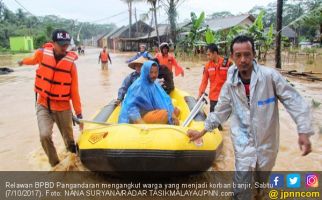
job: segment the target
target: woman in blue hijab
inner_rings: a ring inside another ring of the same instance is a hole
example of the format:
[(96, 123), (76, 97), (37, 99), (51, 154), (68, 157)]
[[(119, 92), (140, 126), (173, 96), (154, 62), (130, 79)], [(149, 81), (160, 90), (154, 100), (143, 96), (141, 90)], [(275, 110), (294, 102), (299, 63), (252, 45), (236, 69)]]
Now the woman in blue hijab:
[(161, 86), (156, 80), (158, 76), (159, 67), (156, 62), (152, 61), (146, 61), (143, 65), (141, 71), (141, 75), (129, 88), (121, 109), (121, 112), (119, 118), (119, 123), (147, 123), (170, 124), (174, 124), (178, 126), (179, 122), (174, 113), (174, 108), (172, 104), (171, 98), (169, 97)]

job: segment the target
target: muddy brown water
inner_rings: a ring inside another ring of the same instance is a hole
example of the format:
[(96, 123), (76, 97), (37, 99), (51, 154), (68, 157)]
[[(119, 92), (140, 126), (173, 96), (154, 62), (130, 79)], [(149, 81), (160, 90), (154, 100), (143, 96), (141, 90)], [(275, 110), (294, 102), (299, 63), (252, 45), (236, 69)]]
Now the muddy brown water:
[[(33, 90), (33, 85), (36, 66), (29, 66), (17, 67), (16, 61), (27, 55), (17, 55), (13, 56), (0, 56), (0, 66), (14, 67), (15, 72), (7, 75), (0, 75), (0, 139), (1, 143), (0, 148), (1, 171), (21, 171), (35, 170), (40, 171), (55, 170), (59, 171), (80, 170), (86, 170), (76, 156), (66, 152), (59, 132), (56, 126), (54, 129), (53, 139), (57, 148), (61, 162), (57, 167), (53, 168), (49, 166), (47, 158), (42, 149), (39, 140), (37, 124), (35, 112), (35, 96)], [(98, 62), (98, 57), (99, 49), (93, 48), (86, 48), (86, 56), (80, 56), (77, 62), (77, 66), (79, 77), (80, 92), (83, 108), (83, 114), (86, 119), (90, 119), (96, 111), (116, 97), (118, 88), (125, 76), (133, 71), (125, 65), (125, 60), (135, 53), (111, 53), (112, 63), (107, 71), (102, 71)], [(317, 108), (312, 108), (313, 121), (314, 129), (316, 133), (311, 139), (313, 146), (313, 152), (307, 156), (302, 157), (297, 142), (297, 137), (296, 126), (281, 104), (280, 109), (280, 146), (276, 164), (273, 170), (297, 171), (309, 171), (322, 170), (322, 134), (318, 134), (322, 126), (322, 105)], [(185, 70), (185, 77), (176, 77), (175, 80), (176, 87), (186, 91), (195, 96), (197, 95), (203, 69), (202, 66), (203, 62), (187, 62), (181, 61), (181, 66), (190, 68)], [(213, 167), (209, 170), (214, 170), (225, 171), (234, 170), (234, 154), (230, 138), (229, 129), (229, 122), (226, 122), (222, 133), (224, 137), (224, 147), (218, 159), (214, 162)], [(318, 102), (322, 103), (322, 96), (321, 92), (322, 86), (322, 82), (309, 82), (288, 78), (295, 86), (310, 104), (313, 99)], [(74, 130), (75, 137), (78, 137), (79, 133), (76, 126)], [(206, 107), (207, 112), (210, 108)]]

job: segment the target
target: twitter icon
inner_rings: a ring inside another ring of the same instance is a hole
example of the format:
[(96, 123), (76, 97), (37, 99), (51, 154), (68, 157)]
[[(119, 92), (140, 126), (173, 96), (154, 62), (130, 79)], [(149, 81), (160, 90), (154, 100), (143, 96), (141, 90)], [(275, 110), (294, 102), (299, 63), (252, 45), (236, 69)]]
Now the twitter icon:
[(287, 180), (287, 187), (290, 188), (300, 188), (301, 186), (301, 178), (300, 174), (288, 174), (286, 178)]

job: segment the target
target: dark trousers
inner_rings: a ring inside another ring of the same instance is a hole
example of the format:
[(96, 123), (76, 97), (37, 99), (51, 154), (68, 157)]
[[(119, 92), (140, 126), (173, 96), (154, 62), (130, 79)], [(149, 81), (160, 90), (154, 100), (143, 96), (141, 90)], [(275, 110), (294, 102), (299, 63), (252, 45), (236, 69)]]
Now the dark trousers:
[(210, 100), (210, 112), (213, 112), (215, 107), (218, 102), (219, 101), (214, 101)]
[[(215, 107), (218, 102), (219, 101), (214, 101), (210, 100), (210, 112), (214, 112)], [(218, 127), (219, 130), (223, 130), (222, 126), (220, 124)]]

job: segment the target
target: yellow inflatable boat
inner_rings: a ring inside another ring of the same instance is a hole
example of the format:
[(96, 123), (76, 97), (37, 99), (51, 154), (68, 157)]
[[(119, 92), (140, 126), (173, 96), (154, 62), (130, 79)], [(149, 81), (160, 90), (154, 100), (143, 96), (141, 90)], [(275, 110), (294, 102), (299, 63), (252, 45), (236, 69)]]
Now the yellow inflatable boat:
[[(151, 171), (162, 172), (192, 172), (205, 171), (211, 166), (222, 147), (222, 136), (217, 128), (214, 132), (209, 132), (204, 135), (201, 142), (198, 143), (190, 142), (186, 134), (188, 129), (193, 129), (202, 130), (207, 115), (202, 111), (198, 113), (187, 127), (170, 125), (140, 124), (119, 124), (117, 123), (120, 110), (120, 106), (115, 106), (114, 100), (99, 111), (94, 118), (92, 123), (85, 123), (84, 129), (78, 140), (78, 151), (81, 161), (88, 169), (107, 173), (112, 172), (147, 172)], [(195, 98), (182, 91), (175, 89), (170, 95), (174, 105), (181, 110), (179, 117), (181, 125), (197, 102)]]

